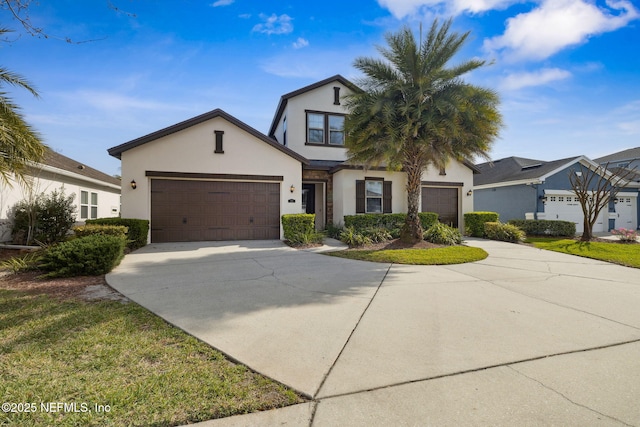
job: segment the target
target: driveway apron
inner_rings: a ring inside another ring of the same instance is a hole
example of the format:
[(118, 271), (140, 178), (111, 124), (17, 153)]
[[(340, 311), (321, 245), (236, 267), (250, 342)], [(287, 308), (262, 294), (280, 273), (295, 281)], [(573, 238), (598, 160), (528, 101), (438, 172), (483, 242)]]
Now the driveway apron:
[[(638, 270), (587, 259), (499, 242), (471, 240), (466, 244), (485, 248), (491, 256), (480, 262), (449, 266), (405, 266), (353, 261), (290, 249), (278, 241), (170, 244), (150, 245), (127, 256), (121, 265), (107, 277), (109, 284), (123, 294), (237, 360), (314, 398), (298, 410), (290, 425), (640, 425), (640, 280)], [(253, 425), (258, 414), (248, 418), (238, 417), (214, 421), (210, 425)]]

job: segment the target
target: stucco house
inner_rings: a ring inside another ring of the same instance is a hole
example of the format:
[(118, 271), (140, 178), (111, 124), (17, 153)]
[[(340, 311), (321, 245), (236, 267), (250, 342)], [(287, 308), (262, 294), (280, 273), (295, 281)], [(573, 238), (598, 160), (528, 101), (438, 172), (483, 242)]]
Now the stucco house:
[[(546, 161), (514, 157), (510, 157), (476, 165), (481, 173), (474, 176), (474, 207), (476, 211), (489, 211), (498, 212), (502, 222), (514, 219), (542, 219), (571, 221), (576, 223), (576, 231), (581, 232), (583, 228), (583, 213), (579, 202), (572, 190), (569, 180), (569, 174), (579, 172), (581, 165), (594, 171), (598, 165), (584, 155), (551, 161)], [(605, 232), (615, 228), (630, 228), (634, 229), (638, 227), (638, 183), (632, 184), (617, 195), (617, 199), (601, 212), (592, 232)]]
[(48, 148), (42, 162), (29, 167), (27, 177), (32, 182), (30, 190), (20, 183), (13, 179), (9, 185), (0, 182), (0, 242), (6, 242), (11, 241), (11, 229), (8, 217), (8, 211), (17, 203), (28, 198), (30, 192), (34, 195), (64, 191), (65, 195), (75, 194), (76, 214), (76, 222), (81, 223), (88, 219), (120, 216), (120, 180), (116, 178), (56, 152)]
[[(209, 240), (269, 239), (284, 238), (280, 223), (280, 215), (292, 213), (316, 213), (316, 228), (323, 229), (327, 223), (342, 224), (345, 216), (361, 213), (406, 212), (406, 174), (381, 168), (367, 169), (347, 163), (347, 150), (344, 145), (344, 119), (348, 112), (342, 100), (344, 95), (359, 89), (342, 76), (337, 75), (283, 95), (280, 99), (269, 132), (264, 134), (219, 109), (214, 110), (109, 149), (109, 154), (121, 159), (123, 180), (122, 217), (142, 218), (151, 220), (151, 242)], [(428, 169), (423, 173), (421, 206), (423, 211), (438, 212), (442, 221), (463, 228), (463, 213), (473, 210), (472, 184), (476, 167), (468, 162), (452, 162), (445, 170)]]

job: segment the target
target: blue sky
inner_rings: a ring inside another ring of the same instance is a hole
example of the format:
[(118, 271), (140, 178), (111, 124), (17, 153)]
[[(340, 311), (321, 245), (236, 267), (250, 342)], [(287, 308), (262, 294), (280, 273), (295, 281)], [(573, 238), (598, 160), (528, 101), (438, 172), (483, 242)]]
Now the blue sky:
[[(417, 30), (421, 22), (427, 29), (435, 18), (453, 17), (456, 32), (472, 31), (460, 59), (479, 57), (493, 64), (469, 75), (467, 81), (495, 89), (501, 97), (501, 108), (506, 126), (491, 150), (492, 159), (515, 156), (552, 160), (582, 154), (593, 158), (640, 145), (640, 5), (637, 0), (341, 0), (308, 1), (198, 0), (159, 1), (143, 0), (78, 1), (49, 0), (30, 4), (30, 21), (51, 36), (46, 39), (29, 36), (6, 10), (0, 10), (2, 26), (14, 29), (10, 42), (0, 43), (0, 65), (26, 77), (40, 92), (41, 99), (35, 99), (23, 91), (9, 88), (10, 96), (22, 106), (24, 115), (54, 150), (110, 174), (118, 174), (120, 163), (105, 152), (111, 147), (219, 107), (266, 134), (281, 95), (338, 73), (352, 80), (359, 76), (352, 64), (357, 56), (378, 56), (375, 45), (384, 45), (384, 34), (407, 25)], [(78, 43), (64, 42), (67, 37)]]

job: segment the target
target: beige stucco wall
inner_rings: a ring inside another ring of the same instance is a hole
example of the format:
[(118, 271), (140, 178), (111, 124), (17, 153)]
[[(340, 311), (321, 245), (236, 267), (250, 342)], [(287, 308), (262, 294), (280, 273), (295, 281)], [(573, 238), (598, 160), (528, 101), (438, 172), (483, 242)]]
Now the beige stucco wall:
[(275, 134), (278, 141), (283, 142), (283, 132), (282, 123), (285, 116), (287, 120), (287, 146), (305, 157), (309, 159), (332, 160), (342, 161), (346, 160), (346, 149), (342, 147), (330, 146), (317, 146), (305, 145), (306, 139), (306, 110), (330, 113), (346, 114), (347, 112), (343, 102), (339, 105), (334, 105), (334, 87), (340, 87), (340, 96), (345, 95), (351, 91), (339, 82), (335, 81), (326, 85), (304, 93), (288, 100), (287, 106), (277, 126)]
[(65, 196), (75, 195), (74, 202), (76, 206), (76, 222), (84, 222), (80, 217), (80, 192), (85, 191), (98, 194), (98, 218), (117, 217), (120, 212), (120, 190), (85, 179), (82, 176), (65, 171), (57, 171), (54, 167), (46, 170), (33, 169), (32, 184), (31, 191), (13, 179), (10, 186), (0, 183), (0, 242), (11, 241), (11, 227), (8, 221), (8, 212), (16, 203), (29, 198), (29, 194), (36, 195), (49, 194), (55, 191), (64, 191)]
[[(129, 150), (122, 153), (122, 175), (123, 179), (122, 204), (122, 217), (150, 219), (150, 178), (145, 175), (147, 171), (247, 175), (281, 175), (285, 179), (281, 183), (281, 197), (280, 214), (301, 213), (301, 196), (302, 168), (300, 162), (240, 128), (220, 117), (212, 119)], [(224, 154), (214, 154), (215, 140), (214, 130), (224, 131), (223, 142)], [(137, 187), (134, 191), (128, 184), (135, 179)], [(294, 194), (289, 191), (292, 184), (295, 188)], [(295, 203), (289, 203), (288, 199), (294, 199)]]
[[(407, 208), (406, 183), (406, 173), (400, 172), (376, 171), (372, 170), (366, 171), (345, 169), (333, 174), (334, 191), (333, 220), (334, 224), (344, 223), (344, 215), (355, 215), (356, 193), (355, 186), (357, 180), (363, 180), (367, 178), (382, 178), (386, 181), (392, 181), (392, 213), (406, 212)], [(459, 209), (460, 229), (464, 230), (464, 213), (473, 211), (473, 196), (466, 196), (467, 192), (473, 188), (473, 174), (471, 169), (458, 162), (451, 162), (446, 169), (446, 175), (439, 175), (439, 169), (429, 168), (423, 173), (422, 181), (440, 183), (445, 187), (449, 187), (448, 183), (463, 183), (463, 187), (459, 187), (459, 196), (460, 204)]]

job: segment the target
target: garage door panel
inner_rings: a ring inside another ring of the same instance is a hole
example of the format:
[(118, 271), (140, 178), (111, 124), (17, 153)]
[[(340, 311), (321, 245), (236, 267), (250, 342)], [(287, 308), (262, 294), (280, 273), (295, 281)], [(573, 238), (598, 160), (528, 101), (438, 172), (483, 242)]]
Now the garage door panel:
[(421, 193), (422, 201), (421, 212), (433, 212), (438, 213), (438, 217), (440, 222), (454, 227), (458, 227), (458, 214), (459, 210), (458, 203), (458, 188), (446, 187), (423, 187)]
[(279, 223), (280, 211), (280, 185), (276, 183), (229, 182), (211, 181), (187, 181), (154, 179), (152, 181), (151, 206), (152, 242), (177, 241), (278, 239), (280, 231)]

